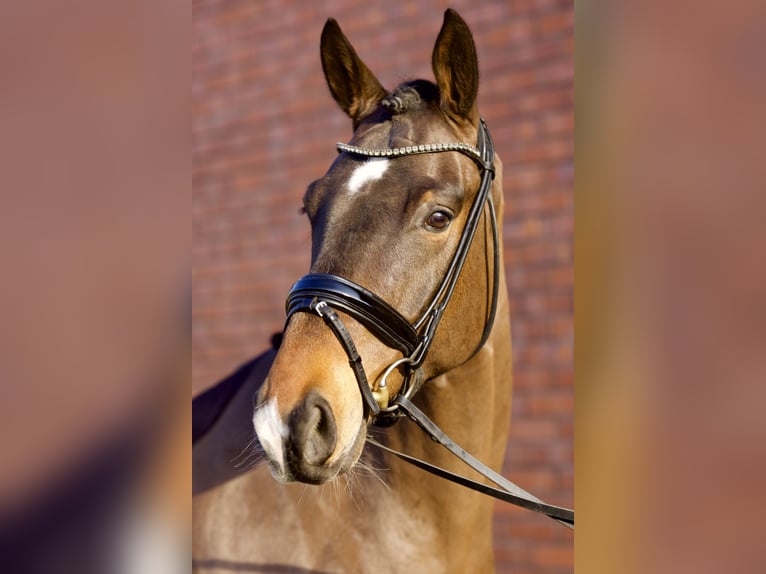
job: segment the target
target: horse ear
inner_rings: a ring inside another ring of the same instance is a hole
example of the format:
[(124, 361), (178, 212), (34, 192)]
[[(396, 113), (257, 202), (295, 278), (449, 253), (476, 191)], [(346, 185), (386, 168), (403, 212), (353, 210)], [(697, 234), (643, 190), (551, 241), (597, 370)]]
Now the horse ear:
[(375, 76), (358, 56), (334, 19), (328, 19), (324, 27), (321, 38), (321, 59), (324, 72), (331, 94), (339, 105), (353, 121), (355, 129), (363, 118), (373, 111), (378, 103), (388, 94)]
[(452, 9), (446, 9), (444, 16), (444, 22), (435, 44), (432, 59), (432, 66), (440, 94), (440, 104), (444, 113), (459, 121), (467, 119), (478, 124), (478, 112), (476, 106), (479, 78), (477, 54), (471, 32), (464, 20)]

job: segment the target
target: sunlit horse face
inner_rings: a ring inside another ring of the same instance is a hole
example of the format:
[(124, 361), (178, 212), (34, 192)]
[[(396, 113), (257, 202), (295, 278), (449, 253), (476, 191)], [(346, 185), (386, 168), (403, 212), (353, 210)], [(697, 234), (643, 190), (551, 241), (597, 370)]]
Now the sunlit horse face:
[[(429, 301), (442, 278), (459, 239), (471, 201), (481, 181), (475, 163), (460, 153), (442, 153), (390, 158), (364, 158), (343, 153), (323, 177), (309, 186), (304, 198), (304, 207), (312, 226), (312, 272), (334, 274), (352, 280), (384, 298), (409, 320), (415, 319)], [(301, 312), (290, 317), (281, 347), (261, 393), (254, 417), (255, 430), (277, 480), (323, 483), (348, 470), (360, 456), (367, 431), (362, 399), (347, 357), (333, 333), (318, 316)], [(478, 120), (475, 101), (478, 84), (476, 55), (470, 31), (457, 14), (449, 12), (434, 47), (433, 66), (437, 82), (416, 81), (405, 84), (388, 94), (358, 57), (334, 20), (328, 21), (322, 35), (321, 52), (324, 71), (333, 97), (352, 119), (355, 131), (351, 144), (361, 147), (382, 149), (432, 143), (459, 142), (475, 144)], [(401, 354), (381, 343), (360, 324), (341, 314), (361, 354), (371, 385)], [(424, 368), (428, 377), (449, 366), (449, 351), (434, 350)], [(388, 383), (393, 394), (398, 390), (402, 377), (395, 373)]]

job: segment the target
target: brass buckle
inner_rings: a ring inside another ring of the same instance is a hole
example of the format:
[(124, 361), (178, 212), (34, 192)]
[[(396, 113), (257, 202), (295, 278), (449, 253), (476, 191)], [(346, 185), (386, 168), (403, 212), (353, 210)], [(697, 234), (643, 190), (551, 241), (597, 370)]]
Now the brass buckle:
[[(398, 405), (388, 406), (391, 398), (387, 381), (388, 376), (397, 368), (404, 364), (411, 363), (414, 361), (409, 357), (405, 357), (395, 361), (384, 370), (376, 385), (378, 389), (372, 391), (373, 397), (374, 397), (382, 412), (392, 412), (398, 409)], [(405, 377), (405, 384), (407, 380)]]

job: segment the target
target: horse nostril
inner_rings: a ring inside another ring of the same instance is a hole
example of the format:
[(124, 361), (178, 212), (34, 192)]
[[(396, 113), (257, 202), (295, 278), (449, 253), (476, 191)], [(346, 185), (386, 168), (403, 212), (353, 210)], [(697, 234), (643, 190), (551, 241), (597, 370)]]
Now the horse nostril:
[(315, 391), (311, 391), (300, 405), (295, 408), (290, 415), (289, 419), (290, 439), (289, 452), (297, 464), (304, 463), (316, 466), (325, 463), (335, 448), (337, 435), (335, 423), (331, 408), (326, 399)]

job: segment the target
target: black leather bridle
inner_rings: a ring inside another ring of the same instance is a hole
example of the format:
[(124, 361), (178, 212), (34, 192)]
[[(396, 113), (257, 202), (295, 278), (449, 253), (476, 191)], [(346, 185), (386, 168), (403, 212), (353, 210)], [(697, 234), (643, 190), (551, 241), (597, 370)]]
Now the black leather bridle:
[[(365, 417), (377, 426), (388, 426), (404, 415), (412, 419), (434, 440), (447, 448), (460, 459), (499, 486), (502, 490), (479, 483), (393, 450), (368, 437), (369, 442), (433, 473), (478, 491), (549, 516), (570, 527), (574, 524), (573, 511), (545, 504), (492, 470), (459, 447), (410, 401), (423, 383), (422, 365), (433, 342), (435, 331), (452, 296), (486, 205), (492, 232), (494, 258), (492, 292), (489, 311), (480, 341), (467, 360), (474, 356), (484, 345), (491, 332), (496, 312), (499, 278), (499, 243), (495, 211), (490, 191), (495, 174), (494, 166), (495, 150), (487, 126), (482, 118), (479, 128), (476, 147), (462, 143), (430, 144), (391, 149), (368, 149), (339, 143), (338, 152), (365, 157), (397, 157), (426, 153), (459, 152), (469, 157), (480, 167), (481, 183), (469, 210), (465, 226), (449, 266), (433, 298), (418, 320), (411, 323), (381, 297), (350, 280), (333, 274), (310, 273), (296, 282), (288, 293), (286, 309), (288, 320), (295, 313), (304, 312), (319, 315), (331, 329), (346, 353), (358, 384), (365, 408)], [(339, 316), (338, 311), (345, 313), (363, 325), (383, 343), (401, 352), (403, 356), (384, 370), (374, 390), (369, 383), (359, 354), (350, 333)], [(404, 379), (398, 394), (391, 398), (388, 393), (387, 378), (396, 368), (403, 371)]]

